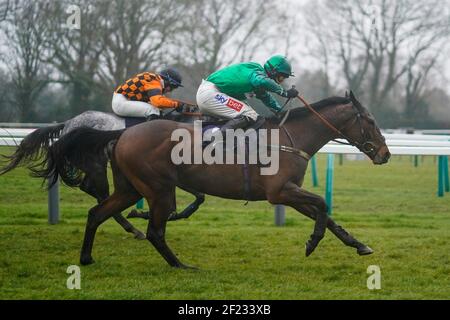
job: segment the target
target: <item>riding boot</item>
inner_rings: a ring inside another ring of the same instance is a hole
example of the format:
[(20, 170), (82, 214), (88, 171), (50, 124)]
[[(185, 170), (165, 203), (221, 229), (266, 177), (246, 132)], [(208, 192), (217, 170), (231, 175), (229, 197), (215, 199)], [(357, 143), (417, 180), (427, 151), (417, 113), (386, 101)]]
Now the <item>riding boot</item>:
[(230, 120), (224, 125), (222, 126), (220, 130), (224, 139), (226, 136), (226, 130), (229, 129), (235, 130), (236, 129), (245, 129), (246, 128), (255, 122), (254, 120), (248, 117), (244, 116), (239, 116)]
[[(227, 122), (221, 127), (220, 131), (222, 135), (223, 139), (223, 141), (225, 141), (226, 135), (226, 130), (229, 129), (233, 130), (240, 129), (245, 129), (255, 122), (254, 120), (248, 117), (244, 116), (239, 116), (237, 117), (232, 119)], [(209, 145), (212, 141), (204, 141), (202, 144), (202, 148), (204, 148)]]
[[(248, 117), (244, 116), (239, 116), (237, 117), (232, 119), (227, 122), (221, 127), (220, 131), (222, 135), (223, 139), (223, 141), (225, 141), (226, 135), (226, 130), (230, 129), (231, 130), (242, 129), (246, 130), (245, 129), (255, 122), (254, 120)], [(204, 141), (203, 146), (204, 147), (209, 144), (209, 142), (205, 142)]]

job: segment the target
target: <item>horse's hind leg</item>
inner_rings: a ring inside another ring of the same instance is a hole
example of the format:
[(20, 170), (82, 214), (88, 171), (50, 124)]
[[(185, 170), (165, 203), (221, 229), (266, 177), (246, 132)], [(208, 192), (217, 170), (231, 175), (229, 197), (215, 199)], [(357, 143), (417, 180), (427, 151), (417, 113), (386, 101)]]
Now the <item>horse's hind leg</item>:
[(97, 228), (105, 221), (109, 218), (119, 213), (135, 203), (139, 199), (140, 195), (134, 192), (121, 193), (115, 192), (103, 202), (92, 208), (89, 212), (86, 227), (84, 239), (81, 252), (80, 262), (83, 266), (95, 262), (92, 258), (92, 248)]
[[(190, 204), (181, 212), (177, 213), (173, 211), (169, 216), (168, 221), (174, 221), (182, 219), (186, 219), (190, 217), (194, 213), (197, 211), (200, 206), (205, 200), (205, 194), (194, 191), (182, 188), (186, 191), (194, 195), (197, 198)], [(148, 220), (150, 213), (148, 212), (139, 212), (134, 209), (127, 215), (127, 218), (140, 218)]]
[(133, 234), (136, 239), (141, 240), (145, 240), (146, 238), (145, 234), (136, 228), (124, 217), (123, 217), (121, 213), (117, 214), (116, 213), (113, 217), (115, 221), (121, 225), (124, 230), (128, 232)]
[(180, 261), (167, 245), (165, 238), (166, 223), (172, 209), (174, 208), (173, 197), (175, 191), (174, 189), (168, 193), (156, 195), (153, 199), (152, 208), (150, 212), (150, 218), (147, 231), (147, 238), (170, 266), (180, 268), (189, 268), (180, 262)]
[(186, 207), (182, 212), (178, 213), (171, 213), (168, 219), (168, 221), (173, 221), (181, 219), (185, 219), (189, 218), (192, 214), (196, 212), (201, 204), (205, 201), (205, 194), (194, 191), (185, 189), (184, 190), (192, 194), (196, 197), (195, 201)]
[[(90, 169), (86, 169), (86, 174), (80, 186), (80, 189), (95, 198), (99, 204), (109, 196), (109, 186), (107, 178), (107, 174), (106, 163), (103, 164), (93, 164)], [(146, 238), (144, 233), (143, 233), (132, 225), (129, 221), (124, 218), (121, 213), (113, 215), (114, 220), (126, 231), (133, 234), (136, 239), (143, 240)]]

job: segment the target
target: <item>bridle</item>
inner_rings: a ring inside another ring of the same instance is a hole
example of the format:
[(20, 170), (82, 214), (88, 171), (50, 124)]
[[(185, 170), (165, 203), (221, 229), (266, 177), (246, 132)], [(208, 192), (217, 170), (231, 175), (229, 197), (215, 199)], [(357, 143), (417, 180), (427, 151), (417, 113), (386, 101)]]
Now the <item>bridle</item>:
[[(351, 144), (358, 148), (360, 151), (368, 155), (375, 154), (377, 153), (379, 149), (376, 149), (376, 147), (373, 141), (372, 142), (366, 133), (366, 132), (361, 122), (362, 115), (360, 111), (358, 110), (357, 109), (356, 121), (357, 121), (360, 128), (360, 132), (361, 136), (364, 140), (364, 142), (362, 143), (357, 142), (349, 140), (346, 138), (350, 143), (340, 142), (342, 141), (332, 140), (338, 143), (344, 144), (351, 145)], [(353, 104), (352, 102), (352, 107), (356, 108)]]
[(319, 113), (310, 106), (309, 103), (304, 100), (301, 96), (297, 96), (298, 99), (315, 115), (328, 127), (333, 131), (341, 138), (346, 139), (349, 143), (339, 141), (334, 139), (336, 143), (347, 145), (351, 145), (356, 147), (362, 152), (369, 156), (374, 155), (378, 152), (379, 149), (376, 150), (376, 146), (374, 142), (370, 140), (361, 122), (362, 114), (360, 110), (352, 102), (352, 106), (357, 112), (355, 121), (357, 121), (359, 125), (362, 138), (363, 138), (363, 142), (361, 143), (352, 139), (347, 136), (334, 126), (326, 119)]

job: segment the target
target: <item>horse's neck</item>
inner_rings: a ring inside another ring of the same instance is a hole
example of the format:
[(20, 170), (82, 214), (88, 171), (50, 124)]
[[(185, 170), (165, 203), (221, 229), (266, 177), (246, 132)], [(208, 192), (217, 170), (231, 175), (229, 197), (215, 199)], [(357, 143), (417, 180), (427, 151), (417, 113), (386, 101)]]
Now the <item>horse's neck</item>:
[[(295, 143), (295, 147), (304, 151), (311, 155), (313, 155), (319, 151), (325, 144), (334, 139), (338, 138), (338, 134), (325, 125), (316, 115), (312, 114), (311, 115), (302, 119), (294, 119), (286, 122), (285, 126)], [(351, 106), (345, 106), (341, 105), (338, 109), (336, 106), (330, 106), (320, 112), (335, 128), (340, 129), (351, 118)]]

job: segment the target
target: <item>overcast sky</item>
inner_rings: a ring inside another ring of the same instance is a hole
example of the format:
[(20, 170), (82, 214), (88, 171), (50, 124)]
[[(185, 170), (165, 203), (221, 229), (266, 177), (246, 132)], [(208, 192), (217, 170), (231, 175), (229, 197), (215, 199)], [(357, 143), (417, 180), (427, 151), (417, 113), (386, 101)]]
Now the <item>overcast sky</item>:
[[(285, 30), (280, 36), (280, 47), (270, 43), (265, 47), (261, 47), (258, 51), (254, 60), (263, 64), (267, 58), (274, 54), (285, 54), (286, 48), (284, 39), (288, 33), (292, 33), (292, 40), (288, 52), (288, 57), (292, 60), (294, 67), (294, 71), (297, 76), (301, 76), (304, 69), (309, 70), (316, 69), (320, 66), (317, 61), (309, 57), (305, 53), (305, 49), (308, 45), (308, 40), (309, 36), (303, 26), (304, 24), (303, 14), (305, 14), (305, 4), (311, 1), (317, 0), (285, 0), (279, 2), (280, 7), (291, 16), (295, 18), (296, 22), (295, 29), (287, 25)], [(440, 86), (450, 94), (450, 45), (448, 45), (442, 59), (442, 67), (437, 71), (442, 75), (436, 75), (433, 82)], [(443, 6), (444, 10), (450, 10), (450, 0), (442, 0), (443, 3), (449, 3)], [(371, 0), (361, 0), (368, 3)], [(5, 48), (0, 48), (0, 52)], [(0, 37), (5, 36), (0, 34)], [(338, 65), (335, 69), (338, 70)], [(339, 80), (334, 78), (334, 81)]]

